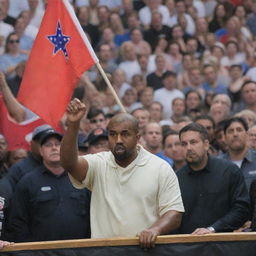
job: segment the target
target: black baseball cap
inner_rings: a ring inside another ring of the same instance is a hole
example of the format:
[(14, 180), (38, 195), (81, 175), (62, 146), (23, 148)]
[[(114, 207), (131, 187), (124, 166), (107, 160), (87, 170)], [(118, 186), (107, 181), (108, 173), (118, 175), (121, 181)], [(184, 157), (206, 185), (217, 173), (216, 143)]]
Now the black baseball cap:
[(106, 138), (107, 140), (108, 136), (108, 131), (102, 128), (95, 128), (97, 129), (93, 129), (88, 135), (86, 141), (89, 145), (91, 145), (95, 143), (101, 138)]
[(79, 133), (77, 138), (78, 148), (83, 150), (84, 148), (84, 150), (88, 149), (88, 144), (86, 140), (87, 138), (85, 134), (81, 133)]
[(47, 132), (45, 131), (53, 129), (50, 125), (46, 124), (42, 125), (41, 125), (35, 128), (32, 134), (32, 140), (39, 141), (44, 132)]
[(43, 145), (50, 137), (54, 137), (58, 139), (60, 141), (62, 140), (63, 136), (63, 135), (57, 132), (53, 129), (48, 129), (50, 130), (46, 130), (42, 135), (40, 139), (40, 145)]

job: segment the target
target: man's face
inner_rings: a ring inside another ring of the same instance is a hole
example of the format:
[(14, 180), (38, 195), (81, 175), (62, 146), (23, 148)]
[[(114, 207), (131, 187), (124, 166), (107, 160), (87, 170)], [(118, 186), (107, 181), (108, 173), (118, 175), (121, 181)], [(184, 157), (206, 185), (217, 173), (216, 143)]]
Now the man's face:
[(242, 96), (246, 104), (251, 105), (255, 104), (256, 100), (256, 84), (254, 83), (249, 83), (245, 85), (242, 90)]
[(230, 104), (226, 95), (220, 95), (222, 94), (215, 96), (212, 101), (212, 105), (217, 105), (223, 109), (225, 109), (226, 111), (226, 109), (230, 110)]
[(229, 149), (228, 148), (225, 138), (225, 135), (223, 130), (219, 130), (221, 131), (216, 132), (215, 137), (217, 143), (220, 148), (223, 152), (225, 152)]
[(197, 85), (201, 84), (202, 80), (201, 73), (199, 69), (193, 69), (190, 73), (190, 79), (192, 83)]
[(10, 165), (12, 165), (21, 160), (27, 157), (27, 151), (21, 148), (16, 150), (11, 151), (9, 161)]
[(174, 135), (170, 135), (166, 138), (164, 148), (164, 154), (170, 158), (174, 161), (181, 161), (185, 160), (182, 146), (181, 145), (180, 138), (179, 140), (179, 135), (173, 134)]
[(166, 77), (163, 81), (164, 87), (168, 90), (173, 90), (175, 88), (176, 84), (176, 77), (169, 75), (171, 76)]
[(103, 138), (99, 138), (96, 142), (89, 146), (89, 152), (90, 154), (94, 154), (102, 152), (109, 151), (109, 145), (108, 140), (109, 139), (101, 137)]
[(109, 129), (109, 134), (108, 139), (109, 143), (109, 147), (114, 156), (117, 161), (121, 161), (125, 160), (133, 155), (136, 150), (136, 146), (140, 137), (133, 127), (131, 122), (127, 121), (124, 122), (120, 123), (118, 123), (114, 122), (109, 124), (108, 131)]
[(192, 54), (196, 52), (198, 47), (197, 41), (193, 39), (194, 40), (190, 40), (187, 42), (187, 46), (188, 52), (192, 53)]
[(90, 120), (90, 128), (92, 129), (101, 128), (106, 129), (107, 123), (105, 118), (103, 114), (100, 114), (94, 117)]
[(256, 149), (256, 126), (254, 126), (250, 128), (248, 132), (249, 140), (249, 144), (250, 148)]
[(105, 44), (106, 45), (102, 45), (100, 48), (99, 56), (101, 60), (105, 61), (109, 61), (107, 60), (111, 59), (111, 51), (110, 46)]
[(196, 94), (198, 93), (192, 92), (187, 96), (186, 103), (187, 107), (190, 109), (198, 108), (200, 104), (201, 101), (198, 95)]
[(206, 119), (200, 119), (195, 122), (199, 124), (200, 124), (205, 127), (208, 133), (210, 141), (212, 141), (214, 138), (214, 128), (213, 124), (210, 120)]
[(149, 113), (147, 111), (143, 110), (138, 110), (134, 112), (133, 115), (138, 121), (139, 125), (139, 128), (142, 129), (146, 126), (145, 125), (149, 122)]
[(47, 163), (51, 164), (52, 163), (56, 163), (60, 162), (60, 146), (61, 142), (56, 138), (55, 137), (51, 137), (42, 145), (41, 145), (40, 149), (40, 153), (42, 157), (44, 162)]
[(200, 165), (204, 160), (207, 156), (207, 154), (209, 147), (209, 141), (207, 140), (203, 140), (199, 132), (192, 131), (188, 131), (181, 134), (181, 143), (185, 157), (186, 162), (190, 165)]
[(160, 125), (159, 125), (155, 123), (151, 123), (146, 126), (144, 136), (143, 136), (147, 146), (150, 148), (156, 148), (161, 147), (162, 139), (162, 131)]
[(140, 100), (144, 107), (146, 107), (146, 108), (150, 106), (153, 101), (153, 91), (147, 90), (145, 91), (143, 91), (141, 96), (140, 99)]
[(151, 119), (155, 120), (158, 121), (156, 120), (161, 120), (162, 116), (162, 109), (161, 105), (154, 103), (156, 104), (151, 104), (150, 108), (149, 109)]
[(215, 68), (208, 66), (210, 67), (206, 67), (204, 70), (204, 72), (205, 80), (209, 83), (215, 83), (216, 79), (216, 73), (214, 69)]
[(182, 99), (178, 99), (177, 101), (176, 99), (172, 106), (173, 114), (178, 115), (176, 116), (180, 116), (184, 114), (185, 110), (185, 104), (183, 100)]
[(166, 65), (166, 62), (164, 57), (162, 56), (158, 56), (155, 61), (156, 62), (156, 66), (158, 70), (162, 70), (165, 69)]
[(226, 129), (225, 138), (226, 142), (228, 146), (229, 150), (233, 151), (237, 151), (239, 152), (244, 150), (246, 146), (248, 137), (247, 132), (243, 126), (240, 122), (234, 122)]
[(231, 71), (229, 72), (232, 79), (235, 80), (242, 77), (242, 69), (238, 67), (233, 67), (229, 70)]
[(185, 9), (186, 11), (185, 7), (185, 3), (181, 2), (177, 2), (176, 7), (177, 13), (180, 14), (185, 13)]

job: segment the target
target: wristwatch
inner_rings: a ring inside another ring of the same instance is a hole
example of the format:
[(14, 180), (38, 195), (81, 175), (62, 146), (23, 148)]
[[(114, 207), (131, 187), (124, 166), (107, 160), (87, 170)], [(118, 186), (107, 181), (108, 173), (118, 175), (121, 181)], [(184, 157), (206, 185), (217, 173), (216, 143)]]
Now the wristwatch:
[(216, 232), (214, 228), (211, 226), (206, 228), (211, 232), (214, 233)]

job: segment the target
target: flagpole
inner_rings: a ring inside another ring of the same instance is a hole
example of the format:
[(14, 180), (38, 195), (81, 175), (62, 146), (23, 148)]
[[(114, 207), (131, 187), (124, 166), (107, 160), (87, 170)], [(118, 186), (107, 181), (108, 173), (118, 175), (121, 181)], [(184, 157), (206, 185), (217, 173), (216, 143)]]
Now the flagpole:
[(115, 99), (117, 103), (120, 107), (122, 111), (126, 113), (127, 112), (124, 107), (115, 91), (104, 71), (100, 63), (98, 62), (96, 62), (96, 65), (99, 71), (107, 85)]

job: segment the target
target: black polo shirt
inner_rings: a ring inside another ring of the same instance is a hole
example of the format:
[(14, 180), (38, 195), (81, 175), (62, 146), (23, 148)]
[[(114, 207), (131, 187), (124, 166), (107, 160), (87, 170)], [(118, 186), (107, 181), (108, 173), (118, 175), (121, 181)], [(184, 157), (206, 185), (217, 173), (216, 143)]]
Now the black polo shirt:
[(228, 161), (209, 156), (207, 164), (205, 168), (199, 171), (194, 171), (187, 165), (181, 168), (177, 173), (181, 191), (183, 202), (185, 209), (179, 233), (192, 233), (197, 228), (205, 228), (212, 226), (218, 232), (232, 231), (242, 226), (244, 222), (250, 218), (249, 201), (249, 197), (243, 176), (236, 165)]

